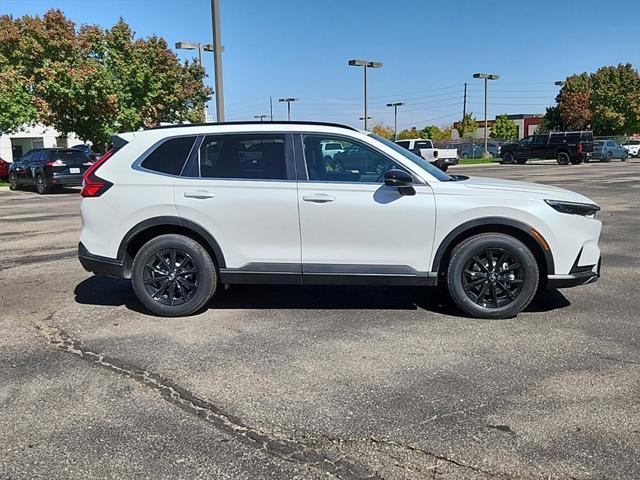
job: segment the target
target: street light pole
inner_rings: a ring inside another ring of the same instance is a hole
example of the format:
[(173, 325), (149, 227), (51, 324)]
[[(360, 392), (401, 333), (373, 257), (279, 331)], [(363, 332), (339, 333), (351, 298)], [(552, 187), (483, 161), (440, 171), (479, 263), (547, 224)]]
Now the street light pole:
[(266, 118), (270, 116), (265, 114), (261, 114), (259, 115), (255, 115), (254, 118), (259, 119), (260, 119), (260, 122), (263, 122), (265, 117)]
[(368, 68), (380, 68), (384, 65), (380, 62), (376, 62), (374, 61), (353, 59), (348, 61), (348, 66), (360, 66), (364, 67), (364, 114), (362, 118), (364, 121), (364, 129), (367, 129), (368, 110), (367, 99), (367, 72)]
[(487, 117), (488, 101), (488, 80), (495, 80), (499, 79), (499, 75), (483, 73), (475, 73), (472, 78), (479, 78), (484, 79), (484, 149), (482, 154), (483, 158), (489, 158), (488, 145), (488, 121)]
[(212, 27), (213, 33), (214, 57), (215, 94), (216, 100), (216, 108), (217, 122), (224, 122), (224, 109), (223, 86), (222, 63), (222, 59), (221, 55), (223, 50), (221, 43), (220, 18), (220, 13), (219, 0), (211, 0)]
[(282, 98), (278, 99), (278, 102), (286, 102), (287, 104), (287, 121), (290, 121), (291, 117), (291, 103), (297, 101), (299, 101), (299, 98), (287, 97), (289, 98)]
[(399, 106), (403, 106), (405, 102), (393, 102), (391, 103), (387, 103), (386, 106), (395, 108), (394, 109), (394, 137), (396, 141), (398, 140), (397, 127), (397, 107)]
[[(197, 49), (199, 53), (199, 64), (201, 68), (204, 68), (204, 52), (214, 52), (214, 46), (210, 44), (197, 43), (191, 42), (178, 42), (174, 44), (176, 49), (188, 50), (192, 50)], [(204, 110), (204, 122), (208, 121), (207, 120), (207, 114), (206, 103), (205, 101)], [(204, 76), (203, 78), (203, 85), (204, 83)]]

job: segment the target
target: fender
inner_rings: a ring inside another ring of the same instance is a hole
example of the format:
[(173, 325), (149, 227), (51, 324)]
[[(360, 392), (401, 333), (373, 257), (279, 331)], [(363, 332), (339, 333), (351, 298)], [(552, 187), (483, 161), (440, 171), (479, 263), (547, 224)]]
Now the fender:
[(432, 272), (438, 272), (442, 259), (454, 240), (461, 234), (468, 230), (483, 226), (498, 225), (514, 228), (518, 230), (535, 242), (543, 253), (547, 271), (547, 274), (555, 274), (555, 268), (552, 254), (536, 236), (532, 235), (531, 231), (536, 229), (522, 222), (508, 218), (498, 217), (485, 217), (468, 221), (454, 228), (442, 241), (438, 247), (433, 260)]
[(214, 253), (216, 258), (217, 263), (220, 268), (225, 268), (226, 264), (222, 250), (216, 240), (208, 231), (198, 224), (192, 221), (173, 216), (161, 216), (145, 220), (132, 227), (123, 238), (119, 247), (117, 259), (125, 261), (128, 245), (137, 235), (150, 228), (160, 226), (173, 225), (183, 227), (194, 232), (203, 238)]

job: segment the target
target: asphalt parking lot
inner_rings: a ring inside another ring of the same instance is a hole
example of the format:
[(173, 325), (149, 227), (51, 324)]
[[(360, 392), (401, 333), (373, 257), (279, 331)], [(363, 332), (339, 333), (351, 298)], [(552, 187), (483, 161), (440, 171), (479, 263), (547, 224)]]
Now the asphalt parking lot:
[(217, 297), (209, 310), (192, 318), (157, 319), (143, 312), (127, 281), (89, 275), (75, 259), (80, 226), (78, 191), (41, 196), (31, 192), (0, 192), (0, 479), (47, 478), (365, 478), (512, 479), (631, 479), (640, 477), (640, 215), (640, 161), (631, 162), (560, 167), (554, 164), (458, 168), (451, 172), (554, 184), (586, 194), (603, 207), (603, 278), (591, 286), (544, 293), (517, 319), (492, 321), (464, 319), (436, 289), (235, 286)]

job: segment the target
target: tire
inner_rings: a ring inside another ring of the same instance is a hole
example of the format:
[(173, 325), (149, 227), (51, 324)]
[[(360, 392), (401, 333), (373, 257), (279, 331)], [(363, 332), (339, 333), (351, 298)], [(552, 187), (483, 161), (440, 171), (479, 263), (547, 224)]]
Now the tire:
[[(166, 234), (154, 238), (143, 245), (134, 258), (132, 270), (132, 285), (137, 298), (152, 314), (167, 317), (187, 316), (200, 310), (211, 301), (218, 284), (218, 272), (215, 264), (211, 257), (201, 244), (187, 237), (176, 234)], [(186, 273), (181, 273), (181, 264), (187, 267)], [(153, 282), (154, 277), (159, 280)]]
[(605, 162), (611, 162), (612, 158), (612, 153), (610, 152), (608, 152), (603, 160)]
[(336, 160), (334, 163), (333, 168), (334, 172), (339, 173), (345, 172), (344, 171), (344, 165), (342, 161), (340, 160)]
[(42, 195), (45, 194), (49, 193), (51, 189), (50, 188), (44, 176), (40, 174), (39, 173), (36, 177), (36, 189), (37, 193)]
[(513, 164), (515, 160), (514, 154), (510, 152), (506, 152), (508, 153), (505, 153), (502, 159), (502, 163), (505, 164)]
[(626, 162), (628, 159), (628, 155), (629, 157), (628, 153), (623, 153), (621, 160), (621, 161)]
[(578, 157), (579, 158), (571, 158), (570, 161), (572, 165), (576, 165), (581, 164), (583, 163), (583, 159)]
[[(475, 318), (500, 319), (513, 317), (527, 307), (536, 293), (539, 281), (539, 269), (534, 255), (522, 242), (508, 235), (496, 233), (487, 233), (470, 237), (459, 244), (453, 249), (446, 276), (448, 292), (455, 303), (465, 314)], [(514, 266), (512, 270), (504, 270), (510, 266)]]
[(17, 190), (18, 188), (18, 183), (16, 174), (13, 172), (12, 171), (9, 175), (9, 186), (10, 190)]
[(447, 172), (449, 166), (447, 165), (441, 165), (439, 168), (442, 170), (440, 171)]
[(519, 158), (521, 159), (516, 159), (517, 164), (522, 165), (526, 163), (527, 161), (527, 159), (525, 158)]
[(569, 165), (571, 160), (570, 157), (569, 153), (565, 151), (561, 151), (556, 154), (557, 163), (560, 165)]

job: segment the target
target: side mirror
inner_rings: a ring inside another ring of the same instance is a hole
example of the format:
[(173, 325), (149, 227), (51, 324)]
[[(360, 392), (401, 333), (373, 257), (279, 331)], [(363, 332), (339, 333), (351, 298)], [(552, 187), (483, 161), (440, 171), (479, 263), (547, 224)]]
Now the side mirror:
[(408, 173), (402, 170), (396, 169), (388, 170), (384, 175), (384, 182), (386, 186), (394, 187), (398, 188), (399, 193), (404, 196), (406, 195), (411, 196), (417, 194), (413, 186), (413, 177)]

